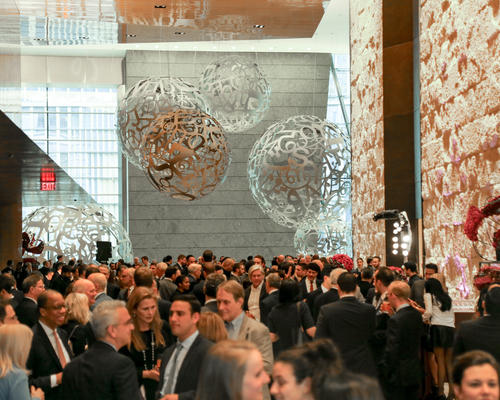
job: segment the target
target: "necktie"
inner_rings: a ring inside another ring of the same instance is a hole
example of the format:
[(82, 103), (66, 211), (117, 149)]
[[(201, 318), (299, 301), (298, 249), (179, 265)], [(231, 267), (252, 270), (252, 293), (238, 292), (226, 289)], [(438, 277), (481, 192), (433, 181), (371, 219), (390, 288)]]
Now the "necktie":
[(62, 345), (58, 337), (56, 330), (53, 330), (53, 334), (55, 339), (57, 352), (62, 368), (64, 369), (66, 365), (66, 358), (65, 358), (63, 350)]
[(174, 380), (177, 368), (177, 363), (178, 357), (182, 348), (182, 344), (178, 342), (174, 351), (172, 365), (171, 367), (166, 375), (167, 380), (163, 389), (162, 394), (163, 395), (172, 393), (174, 388)]
[(228, 333), (228, 337), (231, 339), (237, 339), (234, 336), (234, 326), (232, 321), (230, 322), (226, 322), (226, 329)]
[(313, 283), (314, 282), (310, 281), (310, 291), (311, 293), (314, 289), (313, 288)]

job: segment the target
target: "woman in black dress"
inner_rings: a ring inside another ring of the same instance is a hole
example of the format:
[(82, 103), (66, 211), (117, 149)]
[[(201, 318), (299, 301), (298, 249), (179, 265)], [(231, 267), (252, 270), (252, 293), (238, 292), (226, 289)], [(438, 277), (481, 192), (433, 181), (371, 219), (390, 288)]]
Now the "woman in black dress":
[(161, 355), (168, 345), (171, 337), (166, 321), (161, 320), (158, 310), (157, 299), (153, 292), (149, 289), (144, 287), (136, 287), (130, 295), (127, 305), (128, 310), (132, 318), (135, 328), (132, 334), (131, 344), (120, 351), (133, 359), (136, 368), (139, 382), (144, 388), (146, 400), (154, 400), (156, 391), (160, 378), (158, 361), (161, 360)]

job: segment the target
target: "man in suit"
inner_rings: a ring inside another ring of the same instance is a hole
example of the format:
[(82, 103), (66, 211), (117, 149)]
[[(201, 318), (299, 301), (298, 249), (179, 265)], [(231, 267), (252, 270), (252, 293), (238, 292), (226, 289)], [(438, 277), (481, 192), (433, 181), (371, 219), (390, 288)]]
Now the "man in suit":
[(135, 287), (145, 287), (152, 290), (157, 296), (158, 307), (158, 311), (162, 320), (168, 320), (170, 312), (171, 302), (162, 299), (158, 294), (158, 289), (156, 286), (156, 280), (154, 280), (153, 274), (151, 270), (147, 267), (140, 267), (135, 270), (134, 279)]
[(400, 281), (394, 281), (389, 286), (387, 292), (387, 300), (395, 313), (390, 317), (387, 327), (387, 341), (382, 361), (382, 368), (384, 372), (383, 387), (388, 400), (412, 399), (417, 400), (422, 373), (422, 368), (420, 358), (420, 347), (423, 324), (421, 314), (409, 304), (410, 286), (404, 282)]
[(106, 286), (106, 294), (113, 299), (115, 299), (118, 297), (120, 290), (119, 286), (113, 281), (115, 280), (110, 280), (110, 276), (112, 272), (108, 266), (104, 264), (103, 264), (98, 267), (99, 268), (99, 272), (105, 275), (107, 283)]
[(64, 323), (66, 310), (63, 296), (59, 292), (52, 290), (47, 290), (39, 295), (38, 300), (39, 321), (33, 326), (33, 337), (31, 349), (27, 361), (27, 369), (31, 371), (29, 379), (31, 385), (40, 388), (44, 391), (46, 400), (55, 400), (64, 399), (61, 395), (60, 387), (62, 380), (63, 369), (71, 360), (71, 351), (68, 345), (68, 339), (65, 331), (59, 328)]
[(216, 296), (217, 291), (217, 287), (226, 280), (225, 276), (223, 274), (215, 273), (216, 272), (208, 274), (204, 283), (204, 288), (205, 300), (204, 305), (201, 309), (201, 312), (206, 312), (210, 311), (216, 313), (218, 312)]
[(254, 264), (249, 270), (249, 276), (251, 284), (245, 291), (244, 304), (243, 306), (244, 310), (249, 312), (257, 321), (261, 321), (261, 314), (262, 302), (267, 295), (266, 291), (264, 287), (264, 272), (261, 264)]
[(320, 268), (317, 264), (313, 263), (308, 263), (306, 269), (306, 277), (299, 283), (299, 287), (301, 294), (301, 298), (306, 299), (312, 293), (321, 287), (321, 281), (318, 277), (320, 273)]
[(94, 284), (96, 293), (95, 296), (95, 301), (90, 310), (94, 310), (97, 305), (104, 301), (108, 301), (113, 299), (107, 295), (107, 280), (105, 275), (101, 273), (94, 273), (88, 276), (88, 280)]
[(38, 322), (38, 306), (37, 302), (39, 295), (45, 291), (45, 287), (41, 273), (33, 273), (33, 274), (24, 279), (22, 287), (23, 289), (24, 297), (20, 304), (16, 307), (16, 314), (20, 322), (32, 328)]
[(93, 282), (87, 279), (77, 279), (74, 284), (72, 291), (75, 293), (81, 293), (86, 295), (88, 299), (90, 309), (92, 310), (95, 302), (96, 292), (97, 294), (96, 288)]
[(265, 288), (267, 293), (267, 297), (263, 299), (262, 303), (261, 314), (261, 322), (267, 326), (268, 323), (267, 318), (273, 307), (279, 303), (279, 290), (281, 283), (281, 279), (278, 273), (270, 273), (265, 279)]
[(164, 279), (160, 279), (159, 286), (159, 293), (161, 298), (168, 301), (171, 301), (173, 294), (177, 291), (177, 286), (174, 282), (176, 278), (180, 275), (180, 271), (175, 267), (169, 267), (165, 270)]
[(313, 307), (313, 311), (312, 315), (315, 322), (317, 321), (321, 307), (327, 304), (333, 303), (339, 299), (338, 288), (338, 277), (343, 273), (348, 271), (340, 267), (332, 270), (329, 277), (330, 289), (326, 292), (321, 294), (315, 298)]
[(88, 351), (75, 358), (64, 370), (62, 381), (62, 399), (87, 400), (141, 400), (136, 370), (132, 360), (128, 357), (117, 352), (117, 350), (129, 344), (131, 339), (131, 333), (134, 328), (133, 323), (124, 302), (115, 300), (101, 302), (94, 310), (91, 319), (91, 323), (97, 340), (91, 345)]
[(194, 400), (199, 376), (203, 360), (212, 343), (200, 335), (196, 325), (200, 317), (201, 305), (193, 295), (178, 295), (172, 304), (169, 321), (172, 333), (177, 338), (177, 342), (165, 350), (162, 360), (160, 372), (160, 379), (158, 387), (157, 398), (163, 400)]
[(459, 326), (456, 332), (454, 346), (453, 350), (454, 356), (473, 350), (482, 350), (492, 354), (499, 363), (500, 361), (500, 284), (493, 284), (488, 290), (484, 299), (484, 307), (486, 315), (477, 319), (463, 322)]
[(118, 278), (121, 289), (118, 295), (118, 299), (126, 302), (129, 296), (132, 291), (134, 286), (134, 282), (133, 278), (135, 270), (134, 268), (129, 268), (124, 265), (119, 267), (118, 274)]
[[(273, 358), (272, 345), (268, 328), (264, 325), (254, 319), (248, 317), (243, 310), (244, 295), (244, 291), (242, 286), (234, 280), (223, 282), (217, 289), (217, 299), (219, 314), (225, 322), (229, 338), (237, 340), (247, 340), (255, 344), (261, 353), (263, 360), (266, 373), (271, 374), (273, 363)], [(263, 389), (263, 394), (265, 399), (269, 399), (269, 391), (266, 385)]]
[(355, 296), (356, 290), (356, 278), (352, 273), (344, 272), (338, 278), (337, 282), (338, 288), (339, 300), (333, 303), (323, 306), (320, 310), (317, 325), (316, 338), (330, 338), (338, 347), (342, 355), (346, 368), (353, 372), (360, 373), (371, 376), (375, 375), (376, 369), (370, 349), (368, 345), (368, 341), (375, 329), (375, 310), (373, 306), (358, 301)]

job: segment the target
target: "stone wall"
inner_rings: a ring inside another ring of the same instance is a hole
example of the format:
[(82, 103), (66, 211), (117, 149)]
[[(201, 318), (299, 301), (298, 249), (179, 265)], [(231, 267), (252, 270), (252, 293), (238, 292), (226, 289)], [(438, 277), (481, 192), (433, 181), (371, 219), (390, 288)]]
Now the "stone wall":
[[(489, 197), (500, 195), (500, 118), (500, 56), (499, 29), (500, 21), (498, 0), (482, 0), (459, 2), (436, 0), (421, 1), (420, 31), (421, 103), (422, 184), (425, 249), (427, 262), (434, 261), (443, 268), (457, 310), (469, 310), (473, 308), (475, 292), (472, 285), (472, 279), (478, 267), (479, 259), (471, 243), (463, 233), (464, 223), (469, 205), (483, 206)], [(488, 259), (495, 257), (491, 245), (488, 252)]]
[(375, 212), (382, 211), (385, 206), (384, 183), (384, 145), (382, 57), (382, 0), (368, 2), (364, 0), (353, 0), (350, 5), (351, 23), (350, 31), (351, 43), (351, 120), (352, 160), (352, 179), (353, 247), (354, 257), (376, 255), (382, 256), (382, 263), (385, 263), (385, 226), (383, 221), (373, 222), (372, 217)]
[[(328, 93), (330, 54), (305, 54), (259, 53), (240, 55), (257, 61), (272, 87), (271, 106), (263, 121), (251, 130), (240, 134), (227, 134), (232, 151), (232, 161), (226, 181), (211, 194), (202, 199), (191, 202), (176, 201), (156, 191), (142, 172), (129, 164), (129, 233), (136, 256), (146, 255), (158, 259), (168, 254), (175, 256), (181, 253), (199, 255), (206, 248), (212, 249), (216, 255), (229, 255), (239, 259), (249, 255), (261, 254), (270, 261), (271, 256), (282, 253), (294, 254), (293, 241), (294, 231), (276, 224), (265, 215), (254, 201), (249, 191), (247, 175), (247, 159), (253, 144), (269, 125), (278, 120), (299, 114), (313, 114), (325, 119)], [(167, 75), (183, 78), (192, 83), (196, 84), (205, 66), (216, 59), (229, 54), (215, 53), (129, 51), (126, 57), (126, 83), (128, 87), (139, 80), (149, 76)]]

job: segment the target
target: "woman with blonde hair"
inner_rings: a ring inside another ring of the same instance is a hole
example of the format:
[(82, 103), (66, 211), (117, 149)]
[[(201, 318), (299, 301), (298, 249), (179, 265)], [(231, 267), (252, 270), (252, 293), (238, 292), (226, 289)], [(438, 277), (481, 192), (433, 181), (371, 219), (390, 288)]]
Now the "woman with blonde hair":
[(217, 314), (213, 312), (203, 312), (200, 314), (200, 318), (197, 324), (198, 330), (200, 334), (209, 340), (215, 343), (224, 340), (228, 339), (228, 334), (223, 321), (221, 317)]
[(262, 357), (256, 346), (252, 343), (245, 341), (224, 340), (219, 342), (212, 346), (205, 357), (199, 378), (196, 396), (196, 400), (212, 400), (216, 398), (219, 400), (263, 400), (263, 390), (270, 380), (264, 369)]
[(122, 353), (130, 357), (134, 362), (137, 372), (139, 382), (144, 388), (146, 400), (154, 400), (157, 387), (160, 379), (158, 361), (164, 351), (173, 341), (169, 328), (166, 322), (161, 320), (158, 309), (157, 299), (153, 291), (145, 287), (136, 287), (131, 294), (127, 303), (127, 308), (132, 318), (134, 325), (131, 343), (128, 347), (121, 350)]
[(0, 326), (0, 398), (5, 399), (26, 400), (37, 399), (44, 400), (44, 392), (40, 389), (35, 389), (32, 385), (30, 394), (27, 372), (25, 368), (32, 341), (33, 334), (30, 328), (24, 325), (18, 324)]
[(71, 293), (65, 298), (66, 316), (65, 323), (61, 328), (67, 332), (70, 345), (75, 356), (82, 354), (85, 350), (87, 346), (87, 328), (86, 326), (90, 319), (90, 315), (88, 297), (82, 293)]

